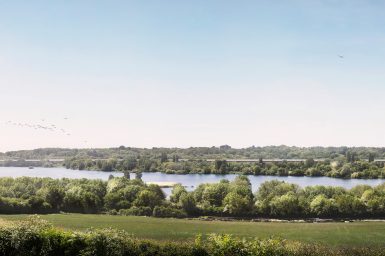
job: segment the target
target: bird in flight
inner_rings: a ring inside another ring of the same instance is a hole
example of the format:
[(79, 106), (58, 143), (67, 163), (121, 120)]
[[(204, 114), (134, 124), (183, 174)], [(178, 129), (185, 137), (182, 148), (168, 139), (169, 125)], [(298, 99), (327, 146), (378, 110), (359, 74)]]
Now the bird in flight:
[(339, 58), (343, 59), (345, 57), (342, 55), (338, 55)]

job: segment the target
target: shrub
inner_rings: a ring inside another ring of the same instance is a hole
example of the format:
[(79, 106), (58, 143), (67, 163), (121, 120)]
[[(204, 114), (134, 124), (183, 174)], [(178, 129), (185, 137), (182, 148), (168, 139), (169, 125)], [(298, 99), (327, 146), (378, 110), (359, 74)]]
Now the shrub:
[(175, 208), (169, 207), (160, 206), (156, 206), (153, 211), (153, 216), (156, 217), (167, 217), (182, 218), (187, 217), (187, 214), (183, 211)]
[(142, 216), (152, 216), (152, 209), (149, 207), (138, 207), (134, 206), (128, 209), (122, 209), (118, 211), (119, 215), (125, 215)]

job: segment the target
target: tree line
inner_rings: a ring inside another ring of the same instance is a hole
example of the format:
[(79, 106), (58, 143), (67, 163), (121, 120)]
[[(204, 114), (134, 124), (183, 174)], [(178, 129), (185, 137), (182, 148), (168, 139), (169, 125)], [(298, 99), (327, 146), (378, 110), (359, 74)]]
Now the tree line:
[(187, 174), (191, 173), (206, 174), (227, 174), (231, 173), (247, 175), (297, 176), (308, 176), (312, 177), (323, 176), (338, 178), (385, 178), (385, 170), (383, 162), (373, 162), (358, 160), (348, 162), (347, 160), (335, 161), (326, 160), (317, 162), (310, 158), (303, 162), (292, 162), (288, 161), (276, 162), (265, 162), (262, 158), (257, 162), (229, 162), (225, 160), (205, 161), (207, 160), (196, 160), (186, 161), (170, 160), (165, 156), (158, 159), (144, 158), (137, 159), (133, 157), (120, 160), (116, 159), (97, 160), (78, 158), (69, 158), (65, 160), (64, 165), (67, 169), (90, 170), (130, 172), (163, 172), (169, 174)]
[(263, 183), (254, 194), (250, 182), (246, 176), (238, 176), (234, 181), (223, 180), (218, 183), (210, 184), (202, 184), (192, 191), (188, 191), (181, 185), (175, 185), (168, 200), (158, 185), (147, 185), (138, 177), (131, 180), (125, 177), (117, 178), (111, 177), (108, 181), (79, 179), (28, 178), (0, 178), (0, 214), (69, 212), (78, 213), (107, 213), (111, 214), (165, 217), (210, 216), (288, 218), (385, 218), (385, 183), (375, 187), (360, 185), (349, 190), (339, 187), (317, 186), (302, 188), (296, 185), (274, 180)]
[(164, 153), (170, 160), (175, 158), (184, 159), (257, 159), (261, 158), (266, 159), (306, 159), (310, 158), (317, 159), (321, 159), (340, 160), (347, 159), (348, 162), (358, 160), (385, 159), (385, 148), (373, 147), (304, 147), (272, 146), (258, 147), (254, 146), (237, 149), (227, 145), (223, 145), (218, 147), (200, 147), (178, 148), (160, 148), (156, 147), (150, 148), (138, 148), (121, 146), (113, 148), (98, 148), (78, 149), (56, 148), (43, 148), (31, 150), (23, 150), (0, 153), (0, 159), (48, 159), (57, 158), (61, 159), (74, 157), (79, 158), (106, 159), (112, 158), (123, 159), (130, 157), (138, 158), (160, 158)]
[[(173, 174), (199, 173), (206, 174), (224, 174), (233, 173), (249, 175), (301, 176), (324, 176), (340, 178), (385, 178), (384, 162), (374, 160), (385, 157), (385, 148), (364, 148), (331, 147), (325, 148), (321, 147), (305, 148), (281, 146), (261, 147), (253, 147), (242, 149), (234, 149), (229, 146), (225, 145), (220, 147), (178, 149), (180, 148), (159, 148), (145, 149), (124, 147), (104, 149), (42, 149), (6, 152), (1, 156), (7, 160), (0, 163), (4, 166), (38, 166), (51, 167), (62, 164), (55, 162), (49, 162), (48, 159), (55, 158), (65, 158), (63, 165), (67, 168), (83, 170), (89, 170), (133, 172), (161, 172)], [(307, 160), (295, 162), (290, 161), (270, 162), (265, 160), (269, 158), (293, 159), (298, 158)], [(256, 158), (258, 162), (236, 162), (228, 161), (224, 159), (235, 159)], [(25, 161), (25, 159), (41, 159), (40, 162)], [(9, 158), (20, 159), (16, 161), (9, 161)], [(209, 159), (216, 159), (213, 161), (206, 161)], [(314, 161), (321, 158), (323, 161)]]

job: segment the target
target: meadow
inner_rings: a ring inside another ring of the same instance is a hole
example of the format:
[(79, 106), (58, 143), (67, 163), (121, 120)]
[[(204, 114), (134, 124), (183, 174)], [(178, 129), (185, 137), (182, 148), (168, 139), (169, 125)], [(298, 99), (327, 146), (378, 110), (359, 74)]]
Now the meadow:
[[(47, 220), (55, 226), (63, 229), (84, 231), (90, 228), (110, 228), (124, 230), (136, 237), (164, 241), (192, 241), (199, 234), (206, 235), (211, 233), (224, 234), (230, 234), (240, 238), (252, 238), (257, 237), (261, 238), (278, 237), (290, 240), (315, 243), (320, 243), (325, 245), (342, 247), (361, 246), (384, 246), (385, 236), (385, 222), (358, 222), (346, 223), (342, 222), (320, 223), (278, 223), (268, 222), (224, 221), (209, 221), (182, 219), (160, 218), (129, 216), (119, 216), (88, 214), (50, 214), (48, 215), (40, 215), (42, 219)], [(0, 215), (0, 219), (5, 220), (20, 220), (25, 219), (30, 215)]]

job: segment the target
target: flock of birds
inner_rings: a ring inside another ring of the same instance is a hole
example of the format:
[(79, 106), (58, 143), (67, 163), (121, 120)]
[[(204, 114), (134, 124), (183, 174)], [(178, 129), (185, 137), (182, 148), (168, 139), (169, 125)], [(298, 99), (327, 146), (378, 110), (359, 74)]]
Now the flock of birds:
[[(45, 119), (41, 119), (41, 122), (43, 123), (37, 124), (27, 123), (23, 123), (12, 121), (8, 121), (4, 124), (9, 125), (11, 125), (20, 127), (24, 127), (33, 129), (38, 130), (42, 130), (54, 132), (59, 132), (68, 136), (71, 136), (71, 134), (66, 130), (57, 126), (58, 125), (52, 124), (46, 124), (46, 120)], [(63, 119), (67, 120), (68, 118), (66, 117)]]
[[(37, 130), (52, 132), (57, 132), (67, 136), (71, 136), (71, 133), (67, 130), (63, 128), (51, 123), (49, 124), (45, 119), (41, 119), (39, 124), (28, 123), (24, 123), (12, 121), (10, 120), (4, 123), (6, 125), (10, 125), (19, 127), (32, 129)], [(88, 142), (87, 140), (83, 140), (83, 143), (88, 144)], [(62, 119), (67, 120), (68, 120), (67, 116)]]

